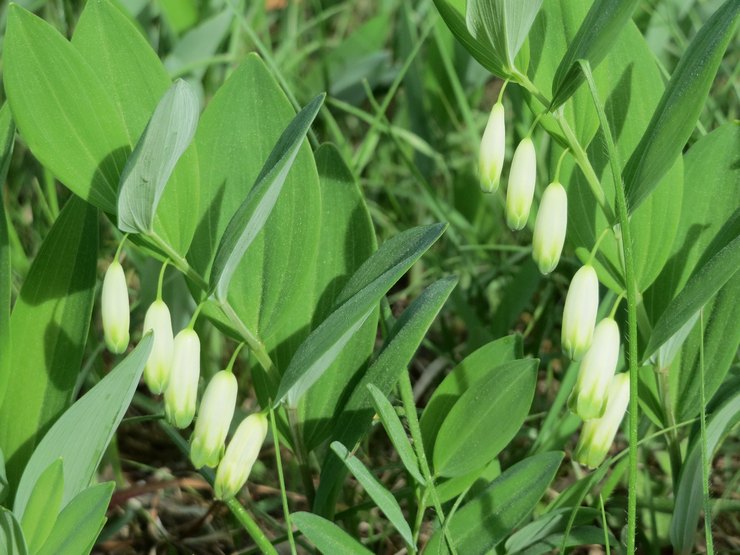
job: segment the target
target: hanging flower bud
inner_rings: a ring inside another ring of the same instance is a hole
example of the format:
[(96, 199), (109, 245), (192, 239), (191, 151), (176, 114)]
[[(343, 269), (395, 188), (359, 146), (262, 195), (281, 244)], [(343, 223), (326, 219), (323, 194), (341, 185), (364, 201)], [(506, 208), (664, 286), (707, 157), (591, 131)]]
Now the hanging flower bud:
[(125, 275), (122, 267), (118, 260), (114, 260), (109, 266), (104, 277), (102, 289), (102, 321), (105, 341), (108, 348), (112, 353), (120, 354), (125, 351), (129, 343), (129, 325), (130, 321), (128, 292)]
[(194, 432), (191, 438), (191, 445), (190, 458), (196, 468), (207, 466), (215, 468), (223, 456), (226, 437), (228, 433), (235, 407), (238, 385), (235, 377), (230, 370), (222, 370), (213, 376), (206, 389), (200, 404)]
[(533, 239), (533, 257), (542, 274), (548, 274), (555, 269), (559, 261), (565, 239), (567, 224), (567, 194), (561, 183), (553, 182), (544, 191), (536, 218)]
[(601, 417), (606, 407), (608, 389), (615, 372), (619, 356), (620, 342), (620, 335), (617, 323), (612, 318), (605, 318), (599, 322), (594, 331), (592, 343), (581, 361), (578, 378), (575, 387), (570, 396), (569, 401), (569, 409), (585, 421)]
[(192, 421), (196, 410), (197, 392), (200, 370), (200, 343), (197, 333), (191, 328), (184, 328), (174, 339), (172, 366), (169, 382), (164, 393), (166, 418), (171, 424), (179, 428), (186, 428)]
[(566, 297), (562, 325), (561, 341), (564, 349), (573, 360), (579, 360), (591, 344), (599, 301), (599, 282), (594, 268), (587, 263), (577, 271), (572, 280)]
[(505, 124), (505, 112), (503, 104), (499, 101), (492, 108), (481, 142), (479, 156), (479, 167), (482, 191), (489, 193), (495, 192), (498, 188), (504, 162), (506, 147)]
[(227, 500), (235, 496), (241, 489), (247, 480), (267, 434), (268, 429), (267, 416), (263, 413), (256, 413), (247, 417), (241, 422), (229, 444), (217, 469), (215, 481), (215, 495), (218, 499)]
[(173, 336), (170, 313), (168, 307), (161, 299), (157, 299), (150, 306), (146, 313), (143, 328), (144, 333), (152, 329), (154, 335), (152, 349), (144, 370), (144, 380), (151, 392), (158, 395), (164, 391), (169, 380), (172, 365), (173, 349)]
[(507, 191), (506, 208), (507, 224), (513, 230), (521, 230), (526, 226), (533, 198), (536, 180), (536, 156), (533, 142), (530, 137), (525, 137), (518, 145), (513, 156)]
[(592, 469), (597, 467), (604, 461), (616, 435), (627, 408), (630, 395), (629, 375), (625, 372), (614, 376), (611, 381), (604, 415), (600, 418), (584, 422), (574, 456), (576, 461)]

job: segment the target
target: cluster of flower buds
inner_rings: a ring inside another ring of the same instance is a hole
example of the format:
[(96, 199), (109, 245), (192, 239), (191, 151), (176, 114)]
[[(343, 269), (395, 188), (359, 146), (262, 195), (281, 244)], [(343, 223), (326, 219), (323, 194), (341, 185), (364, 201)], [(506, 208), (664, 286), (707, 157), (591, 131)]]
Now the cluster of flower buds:
[[(542, 273), (547, 274), (553, 271), (559, 262), (565, 239), (567, 224), (567, 195), (563, 187), (556, 179), (545, 189), (535, 223), (533, 242), (533, 257)], [(522, 230), (526, 225), (530, 214), (536, 184), (537, 162), (534, 144), (530, 136), (526, 136), (519, 144), (513, 154), (506, 195), (506, 213), (507, 225), (513, 230)], [(500, 99), (493, 107), (481, 141), (479, 157), (479, 170), (482, 190), (489, 193), (497, 191), (504, 161), (506, 139), (504, 109)]]

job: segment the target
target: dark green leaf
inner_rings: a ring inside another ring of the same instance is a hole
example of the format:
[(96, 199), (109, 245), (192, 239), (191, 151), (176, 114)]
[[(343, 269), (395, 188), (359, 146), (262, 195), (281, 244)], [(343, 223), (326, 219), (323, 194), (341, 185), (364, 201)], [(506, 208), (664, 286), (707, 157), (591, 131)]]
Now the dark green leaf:
[(476, 383), (476, 387), (467, 390), (451, 408), (440, 428), (433, 450), (434, 475), (450, 477), (462, 475), (482, 467), (494, 458), (515, 436), (529, 412), (535, 388), (539, 360), (530, 359), (505, 363), (490, 371), (485, 378)]
[(685, 52), (674, 71), (658, 106), (640, 143), (624, 168), (623, 175), (630, 210), (634, 211), (649, 195), (680, 154), (692, 132), (710, 89), (727, 45), (733, 36), (740, 11), (740, 3), (735, 0), (727, 0), (709, 19), (698, 32)]
[(324, 554), (368, 555), (372, 553), (349, 534), (332, 522), (312, 513), (304, 512), (298, 512), (291, 515), (291, 519), (301, 532), (306, 537)]
[[(11, 371), (10, 342), (10, 322), (12, 278), (8, 223), (5, 212), (4, 197), (0, 196), (0, 405), (1, 407)], [(0, 183), (4, 183), (11, 158), (14, 142), (15, 130), (9, 107), (6, 103), (0, 110)]]

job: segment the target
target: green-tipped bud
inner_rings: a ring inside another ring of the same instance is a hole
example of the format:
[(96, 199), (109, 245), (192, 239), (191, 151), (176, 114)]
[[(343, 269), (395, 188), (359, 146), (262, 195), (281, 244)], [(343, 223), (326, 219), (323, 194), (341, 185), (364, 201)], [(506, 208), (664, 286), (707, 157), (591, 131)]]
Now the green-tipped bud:
[(609, 386), (614, 375), (619, 357), (620, 341), (620, 332), (617, 324), (612, 318), (605, 318), (599, 322), (594, 331), (592, 343), (581, 361), (577, 383), (569, 398), (569, 408), (584, 421), (600, 418), (604, 413), (606, 405)]
[(542, 274), (548, 274), (555, 269), (559, 261), (565, 240), (567, 225), (567, 194), (561, 183), (553, 182), (544, 191), (535, 222), (533, 241), (533, 257)]
[(484, 192), (491, 193), (498, 189), (505, 157), (506, 146), (505, 125), (505, 111), (503, 105), (499, 100), (492, 108), (481, 142), (479, 156), (479, 165), (481, 188)]
[(263, 413), (256, 413), (247, 417), (241, 422), (229, 444), (217, 469), (214, 487), (216, 499), (227, 500), (235, 496), (241, 489), (246, 482), (266, 437), (268, 429), (267, 416)]
[(115, 259), (109, 266), (104, 277), (102, 289), (102, 321), (105, 341), (109, 350), (117, 355), (125, 351), (129, 343), (129, 328), (130, 320), (128, 291), (125, 276), (122, 265)]
[(624, 372), (613, 377), (610, 384), (605, 413), (601, 418), (590, 420), (584, 423), (574, 455), (576, 461), (590, 468), (596, 468), (604, 461), (612, 444), (626, 411), (629, 402), (630, 390), (629, 375)]
[(190, 458), (196, 469), (205, 466), (216, 468), (224, 453), (225, 442), (234, 412), (238, 388), (237, 381), (232, 372), (227, 370), (222, 370), (213, 376), (206, 389), (200, 404), (194, 432), (191, 438), (191, 445)]
[(573, 360), (580, 360), (591, 344), (599, 301), (599, 285), (597, 276), (593, 267), (587, 264), (580, 268), (573, 277), (566, 297), (562, 325), (561, 341), (563, 348)]
[(192, 328), (186, 328), (179, 332), (174, 339), (172, 366), (169, 382), (164, 395), (166, 416), (169, 423), (179, 428), (186, 428), (192, 422), (196, 408), (198, 383), (200, 372), (200, 342), (197, 334)]
[(526, 226), (533, 198), (536, 180), (536, 156), (533, 142), (530, 137), (526, 137), (518, 145), (513, 156), (508, 184), (506, 203), (506, 210), (507, 224), (513, 230), (521, 230)]
[(161, 300), (155, 300), (150, 306), (145, 316), (143, 329), (145, 333), (150, 330), (153, 332), (153, 345), (144, 370), (144, 380), (151, 392), (158, 395), (163, 392), (167, 386), (172, 366), (173, 351), (174, 343), (170, 313), (166, 304)]

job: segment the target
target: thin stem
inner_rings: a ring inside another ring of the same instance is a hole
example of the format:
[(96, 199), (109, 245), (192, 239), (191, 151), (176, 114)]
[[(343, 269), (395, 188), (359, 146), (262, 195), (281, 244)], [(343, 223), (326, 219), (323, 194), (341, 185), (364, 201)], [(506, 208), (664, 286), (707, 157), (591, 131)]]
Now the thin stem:
[(119, 244), (115, 253), (114, 260), (117, 261), (119, 260), (120, 254), (125, 243), (128, 237), (128, 233), (125, 233), (123, 237)]
[(617, 310), (621, 302), (625, 295), (624, 291), (618, 295), (618, 296), (614, 303), (609, 315), (609, 318), (614, 319)]
[(169, 258), (163, 262), (158, 278), (157, 295), (157, 300), (160, 301), (162, 300), (162, 293), (164, 277), (166, 268), (169, 262)]
[(206, 301), (201, 301), (197, 306), (188, 324), (187, 328), (192, 329), (194, 329), (193, 328), (202, 309), (205, 302)]
[(600, 122), (608, 149), (610, 166), (615, 187), (617, 212), (623, 240), (622, 245), (624, 263), (628, 316), (628, 361), (630, 381), (629, 418), (629, 443), (630, 447), (629, 464), (627, 553), (635, 553), (637, 510), (637, 451), (639, 414), (638, 391), (637, 322), (637, 288), (632, 248), (629, 217), (625, 193), (621, 178), (620, 164), (617, 150), (614, 143), (609, 124), (587, 61), (580, 61), (581, 67), (586, 78)]
[(604, 543), (606, 551), (606, 555), (610, 555), (610, 547), (608, 529), (603, 498), (601, 494), (599, 494), (600, 509), (601, 513), (602, 523), (602, 527), (604, 531)]
[(275, 456), (278, 473), (282, 501), (282, 505), (284, 516), (291, 552), (294, 555), (297, 553), (294, 539), (286, 489), (280, 451), (280, 444), (274, 412), (271, 401), (269, 404), (269, 413), (275, 450)]
[(246, 510), (234, 497), (225, 502), (225, 503), (249, 535), (255, 542), (264, 555), (278, 555), (278, 552)]
[(236, 347), (236, 348), (233, 353), (225, 370), (229, 372), (233, 373), (233, 367), (239, 353), (246, 343), (242, 342)]
[(155, 232), (149, 232), (147, 236), (154, 244), (159, 249), (160, 249), (175, 267), (188, 278), (196, 284), (202, 291), (208, 291), (208, 283), (193, 269), (185, 258), (178, 253), (165, 241)]
[(594, 259), (602, 241), (609, 231), (608, 227), (601, 232), (589, 254), (589, 258), (588, 259), (587, 264), (591, 264)]
[(506, 79), (503, 84), (499, 92), (497, 99), (497, 103), (501, 103), (502, 101), (504, 92), (506, 88), (510, 81), (510, 79)]
[(706, 406), (704, 371), (704, 341), (703, 308), (699, 316), (700, 324), (699, 359), (700, 373), (700, 389), (701, 403), (700, 420), (702, 471), (702, 484), (704, 511), (706, 545), (708, 555), (713, 555), (714, 551), (711, 524), (711, 507), (709, 487), (709, 468), (711, 461), (707, 449), (706, 426)]
[(567, 149), (564, 149), (557, 163), (554, 178), (554, 182), (559, 182), (560, 174), (562, 163), (566, 155), (570, 152), (570, 148), (565, 148)]

